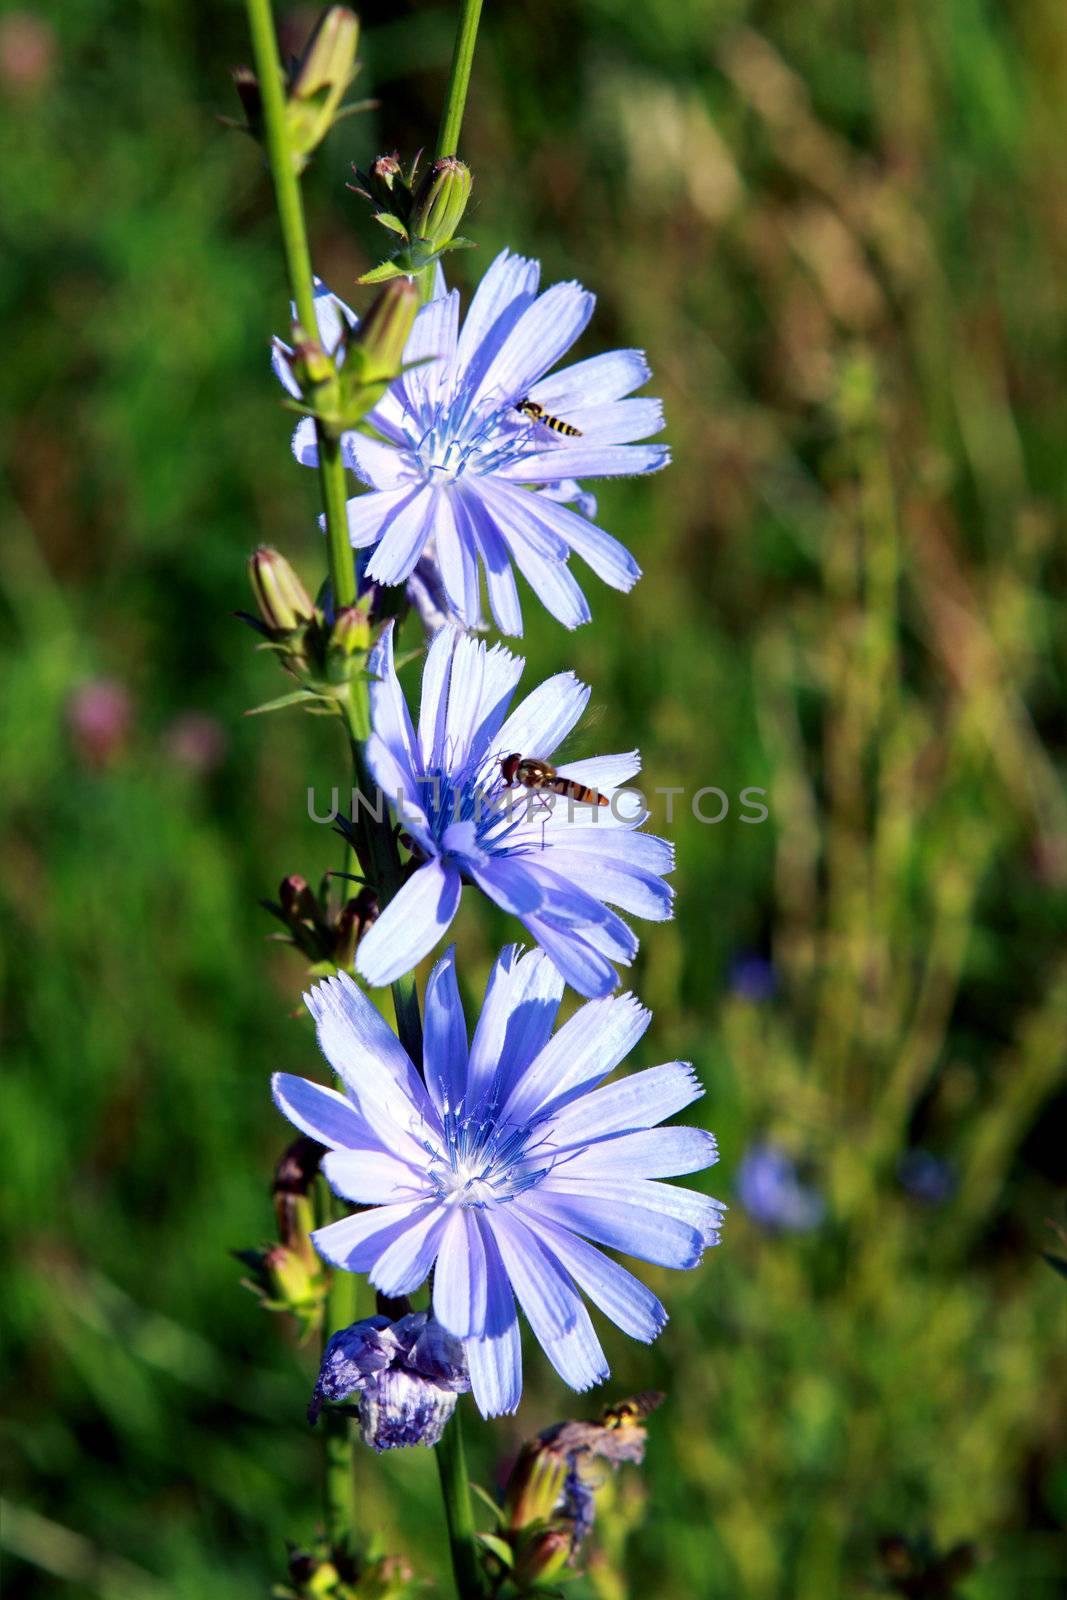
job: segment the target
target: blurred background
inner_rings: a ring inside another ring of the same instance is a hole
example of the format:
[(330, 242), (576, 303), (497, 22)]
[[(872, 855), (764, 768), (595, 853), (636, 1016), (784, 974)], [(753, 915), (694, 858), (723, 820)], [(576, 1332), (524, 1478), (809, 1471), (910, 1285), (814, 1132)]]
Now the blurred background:
[[(676, 813), (678, 919), (643, 931), (634, 984), (656, 1019), (632, 1066), (691, 1056), (709, 1090), (696, 1110), (723, 1148), (706, 1186), (732, 1204), (725, 1244), (691, 1275), (647, 1271), (674, 1318), (651, 1351), (605, 1331), (614, 1376), (605, 1398), (662, 1387), (645, 1469), (630, 1469), (575, 1599), (815, 1600), (874, 1593), (890, 1579), (884, 1540), (975, 1545), (976, 1564), (952, 1592), (978, 1600), (1040, 1600), (1062, 1593), (1064, 1281), (1042, 1254), (1067, 1255), (1046, 1218), (1064, 1220), (1063, 1069), (1067, 1021), (1067, 804), (1064, 797), (1064, 570), (1067, 20), (1059, 3), (748, 0), (488, 0), (463, 138), (476, 196), (450, 276), (466, 290), (504, 243), (595, 289), (599, 307), (580, 354), (629, 343), (649, 350), (676, 464), (657, 479), (601, 488), (602, 521), (634, 550), (647, 575), (629, 598), (589, 580), (595, 623), (569, 636), (527, 600), (529, 676), (575, 667), (602, 709), (589, 749), (643, 748), (647, 784), (718, 785), (732, 801), (718, 826)], [(315, 1357), (245, 1291), (230, 1253), (271, 1236), (270, 1172), (288, 1136), (268, 1100), (269, 1070), (317, 1071), (312, 1035), (295, 1013), (304, 970), (257, 904), (287, 874), (336, 866), (337, 843), (305, 814), (306, 786), (346, 781), (333, 725), (294, 713), (246, 721), (241, 713), (285, 687), (231, 613), (249, 603), (244, 561), (261, 539), (283, 547), (313, 587), (322, 573), (314, 475), (294, 464), (266, 353), (287, 304), (271, 196), (257, 148), (214, 118), (237, 110), (228, 68), (248, 58), (242, 9), (230, 0), (47, 0), (0, 12), (2, 467), (0, 483), (1, 988), (7, 1113), (4, 1563), (7, 1595), (143, 1600), (263, 1597), (319, 1514), (319, 1445), (302, 1421)], [(305, 181), (317, 270), (344, 296), (381, 248), (366, 212), (344, 186), (349, 162), (432, 143), (452, 41), (450, 6), (367, 4), (360, 89), (382, 107), (335, 130)], [(428, 1573), (444, 1570), (437, 1478), (428, 1452), (360, 1459), (364, 1518)], [(600, 1396), (571, 1397), (536, 1357), (520, 1418), (469, 1432), (473, 1470), (488, 1487), (521, 1437), (566, 1416), (596, 1416)], [(457, 926), (472, 995), (509, 928), (468, 903)], [(737, 797), (746, 785), (767, 788), (770, 820), (744, 826)], [(315, 13), (283, 14), (286, 41), (301, 44)], [(899, 1593), (945, 1595), (936, 1571)]]

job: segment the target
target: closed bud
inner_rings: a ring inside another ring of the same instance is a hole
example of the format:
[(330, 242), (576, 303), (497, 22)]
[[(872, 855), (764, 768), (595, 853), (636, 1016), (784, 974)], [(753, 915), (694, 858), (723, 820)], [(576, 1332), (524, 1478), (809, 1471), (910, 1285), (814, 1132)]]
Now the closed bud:
[(370, 648), (371, 632), (369, 612), (366, 607), (358, 604), (344, 608), (337, 613), (330, 634), (330, 647), (346, 659), (359, 655), (365, 655)]
[(512, 1577), (517, 1588), (521, 1591), (547, 1584), (560, 1573), (572, 1554), (572, 1540), (567, 1533), (557, 1530), (547, 1530), (536, 1535), (526, 1544), (517, 1557)]
[(416, 192), (411, 224), (411, 234), (437, 249), (446, 245), (454, 238), (465, 211), (471, 191), (472, 179), (469, 168), (454, 156), (437, 159), (426, 172)]
[(249, 574), (257, 605), (264, 623), (271, 632), (292, 633), (315, 617), (315, 606), (289, 562), (275, 549), (261, 545), (252, 555), (249, 562)]
[(361, 352), (360, 377), (364, 384), (387, 386), (400, 372), (406, 347), (420, 302), (419, 290), (409, 278), (401, 277), (393, 280), (382, 288), (366, 314), (355, 337), (355, 347)]
[(324, 13), (307, 44), (290, 80), (287, 104), (287, 117), (290, 142), (297, 170), (302, 170), (308, 158), (329, 131), (341, 107), (341, 102), (358, 69), (356, 59), (359, 36), (359, 22), (354, 12), (344, 6), (333, 6)]
[(504, 1499), (504, 1510), (509, 1528), (517, 1532), (531, 1524), (548, 1522), (563, 1493), (568, 1473), (568, 1463), (565, 1456), (549, 1448), (539, 1440), (524, 1445), (508, 1481)]

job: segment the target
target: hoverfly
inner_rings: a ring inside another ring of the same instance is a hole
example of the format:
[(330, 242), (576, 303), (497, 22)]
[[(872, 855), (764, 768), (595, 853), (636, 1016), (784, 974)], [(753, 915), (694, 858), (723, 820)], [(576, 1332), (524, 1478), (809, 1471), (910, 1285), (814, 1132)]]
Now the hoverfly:
[(569, 437), (581, 437), (581, 430), (561, 419), (546, 412), (540, 404), (528, 398), (523, 398), (515, 403), (515, 409), (528, 418), (562, 435)]
[(601, 1425), (611, 1429), (627, 1428), (638, 1425), (663, 1403), (665, 1396), (662, 1391), (648, 1390), (606, 1407), (601, 1412)]
[(525, 757), (516, 752), (501, 758), (500, 764), (505, 783), (510, 786), (516, 783), (531, 790), (547, 790), (579, 804), (607, 806), (610, 799), (593, 789), (560, 775), (552, 765), (540, 759)]
[(542, 1433), (539, 1438), (560, 1453), (571, 1455), (585, 1454), (603, 1458), (614, 1464), (624, 1461), (640, 1463), (643, 1458), (646, 1440), (644, 1421), (666, 1398), (661, 1391), (646, 1391), (603, 1409), (598, 1422), (568, 1421)]

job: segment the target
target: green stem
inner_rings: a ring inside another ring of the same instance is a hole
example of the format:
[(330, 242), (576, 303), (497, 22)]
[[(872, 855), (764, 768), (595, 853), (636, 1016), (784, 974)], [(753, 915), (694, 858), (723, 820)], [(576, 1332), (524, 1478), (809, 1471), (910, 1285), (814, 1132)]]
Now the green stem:
[(437, 154), (439, 158), (457, 154), (460, 134), (483, 0), (462, 0), (448, 86), (438, 139)]
[[(327, 1407), (321, 1418), (324, 1440), (324, 1516), (328, 1541), (332, 1550), (352, 1552), (356, 1517), (356, 1495), (354, 1451), (351, 1420)], [(356, 1318), (358, 1282), (353, 1274), (335, 1269), (331, 1275), (326, 1304), (323, 1337), (324, 1348), (333, 1332), (350, 1325)], [(344, 1210), (331, 1202), (328, 1215), (344, 1215)]]
[(460, 1414), (458, 1408), (435, 1449), (450, 1541), (454, 1577), (459, 1600), (481, 1600), (485, 1592), (478, 1561), (474, 1523), (464, 1451)]
[[(313, 274), (301, 192), (288, 135), (282, 70), (269, 0), (245, 0), (262, 103), (265, 147), (273, 184), (291, 294), (300, 323), (309, 337), (317, 337)], [(326, 518), (331, 587), (337, 606), (353, 605), (357, 595), (353, 554), (348, 540), (344, 470), (337, 441), (329, 440), (316, 422), (320, 485)]]

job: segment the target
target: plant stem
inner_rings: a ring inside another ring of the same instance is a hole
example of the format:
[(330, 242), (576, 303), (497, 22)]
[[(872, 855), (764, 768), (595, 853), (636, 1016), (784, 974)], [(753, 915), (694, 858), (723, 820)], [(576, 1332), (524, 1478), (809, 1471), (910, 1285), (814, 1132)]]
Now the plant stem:
[[(354, 1451), (351, 1420), (327, 1407), (320, 1420), (324, 1435), (324, 1516), (328, 1541), (332, 1550), (352, 1551), (356, 1516), (356, 1496)], [(358, 1284), (355, 1275), (335, 1269), (331, 1274), (326, 1304), (323, 1337), (323, 1348), (333, 1333), (351, 1324), (356, 1318)], [(343, 1209), (331, 1202), (328, 1215), (344, 1215)]]
[[(316, 338), (318, 331), (314, 300), (314, 282), (301, 191), (288, 136), (282, 70), (269, 0), (245, 0), (262, 102), (265, 146), (275, 194), (290, 289), (299, 322), (309, 337)], [(342, 607), (354, 604), (357, 595), (353, 554), (348, 540), (344, 471), (338, 442), (327, 438), (316, 422), (320, 485), (326, 518), (330, 577), (335, 604)]]
[(438, 139), (437, 154), (438, 158), (457, 154), (460, 134), (482, 5), (482, 0), (461, 0), (461, 9), (454, 48), (449, 81)]
[(477, 1554), (473, 1514), (466, 1468), (460, 1414), (458, 1407), (435, 1449), (450, 1541), (454, 1577), (459, 1600), (482, 1600), (484, 1590)]

